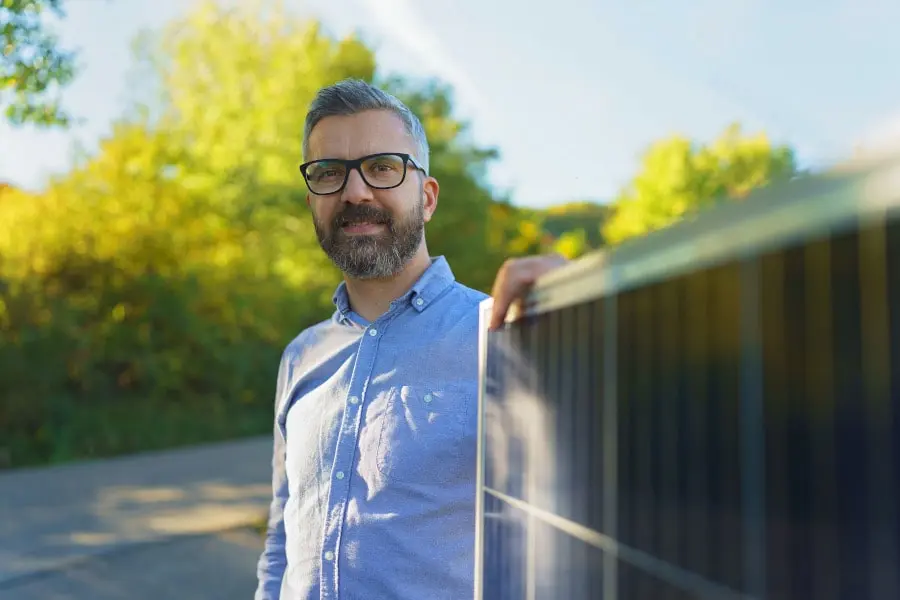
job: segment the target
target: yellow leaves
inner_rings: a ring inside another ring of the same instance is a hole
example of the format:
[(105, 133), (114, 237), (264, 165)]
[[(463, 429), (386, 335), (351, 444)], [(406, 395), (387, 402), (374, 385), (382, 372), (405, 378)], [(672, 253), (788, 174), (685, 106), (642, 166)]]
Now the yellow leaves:
[(32, 272), (38, 275), (42, 275), (47, 273), (50, 262), (48, 259), (48, 257), (36, 254), (32, 258), (30, 266)]
[(603, 226), (603, 237), (606, 243), (612, 245), (618, 244), (626, 239), (642, 235), (647, 232), (650, 218), (643, 206), (633, 199), (629, 198), (623, 198), (616, 202), (612, 215)]
[(583, 201), (579, 202), (571, 202), (552, 206), (547, 208), (545, 212), (548, 216), (565, 215), (571, 213), (583, 213), (595, 208), (595, 204), (591, 202)]
[(527, 240), (537, 240), (541, 237), (542, 233), (541, 229), (537, 223), (529, 220), (524, 220), (519, 223), (518, 230), (521, 237)]
[(180, 179), (180, 184), (186, 192), (193, 193), (197, 193), (204, 192), (212, 188), (216, 185), (218, 178), (212, 174), (207, 172), (194, 172), (192, 173), (185, 173)]
[[(169, 126), (191, 142), (186, 149), (193, 160), (208, 165), (208, 171), (223, 178), (235, 170), (251, 169), (262, 182), (284, 185), (297, 180), (296, 166), (302, 161), (300, 145), (306, 108), (319, 87), (347, 77), (373, 78), (375, 67), (374, 53), (353, 35), (337, 41), (330, 37), (315, 20), (291, 14), (281, 3), (268, 1), (231, 7), (205, 1), (181, 20), (170, 23), (141, 51), (144, 61), (153, 65), (165, 91), (165, 113)], [(155, 62), (149, 58), (155, 54), (166, 58)]]
[(553, 249), (567, 258), (571, 260), (577, 258), (583, 254), (588, 248), (585, 231), (582, 229), (575, 230), (566, 232), (559, 237), (554, 244)]
[[(356, 38), (332, 39), (315, 21), (298, 18), (267, 3), (227, 10), (209, 1), (137, 48), (162, 95), (161, 102), (118, 124), (96, 152), (41, 194), (27, 197), (4, 189), (0, 198), (0, 279), (18, 286), (3, 314), (15, 313), (14, 330), (0, 339), (27, 340), (28, 349), (0, 352), (0, 365), (11, 364), (8, 357), (41, 356), (52, 367), (40, 397), (74, 399), (88, 409), (110, 392), (130, 409), (126, 423), (134, 421), (132, 411), (171, 405), (170, 398), (179, 397), (178, 407), (141, 432), (193, 410), (209, 423), (208, 403), (221, 409), (231, 427), (244, 428), (249, 414), (264, 428), (271, 369), (285, 343), (297, 332), (331, 313), (331, 295), (341, 276), (318, 246), (298, 169), (306, 107), (319, 87), (350, 76), (371, 80), (375, 69), (374, 53)], [(447, 256), (466, 283), (487, 288), (507, 250), (505, 233), (529, 243), (545, 239), (534, 222), (519, 229), (520, 213), (503, 209), (501, 243), (489, 245), (485, 221), (493, 197), (479, 178), (493, 154), (458, 137), (465, 127), (454, 118), (448, 92), (410, 85), (405, 92), (442, 144), (433, 151), (432, 168), (442, 183), (442, 218), (429, 225), (429, 249)], [(32, 384), (9, 387), (14, 397), (35, 397)], [(134, 438), (115, 428), (121, 439)]]
[(774, 147), (764, 132), (744, 137), (739, 126), (735, 124), (726, 128), (720, 136), (705, 146), (696, 144), (679, 135), (652, 144), (643, 158), (641, 171), (615, 202), (613, 215), (604, 226), (604, 236), (607, 242), (616, 243), (664, 227), (685, 216), (724, 199), (739, 199), (775, 179), (791, 175), (795, 169), (793, 154), (788, 147)]
[(113, 309), (111, 313), (111, 317), (113, 321), (117, 323), (121, 323), (125, 319), (126, 315), (126, 309), (125, 305), (120, 303), (116, 305)]

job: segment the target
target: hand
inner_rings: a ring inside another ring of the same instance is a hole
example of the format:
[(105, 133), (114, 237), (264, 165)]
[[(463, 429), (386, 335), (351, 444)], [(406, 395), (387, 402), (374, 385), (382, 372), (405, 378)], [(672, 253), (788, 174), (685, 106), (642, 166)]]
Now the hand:
[(558, 253), (509, 259), (504, 262), (497, 275), (492, 289), (493, 305), (489, 328), (493, 330), (499, 328), (504, 322), (511, 306), (515, 303), (516, 310), (529, 289), (540, 276), (567, 263), (567, 259)]

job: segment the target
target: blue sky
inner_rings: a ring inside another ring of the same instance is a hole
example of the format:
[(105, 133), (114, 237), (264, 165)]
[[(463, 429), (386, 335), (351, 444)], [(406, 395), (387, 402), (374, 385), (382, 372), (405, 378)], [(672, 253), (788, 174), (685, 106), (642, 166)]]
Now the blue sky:
[[(900, 54), (900, 3), (896, 0), (690, 0), (601, 2), (594, 0), (561, 0), (529, 6), (520, 0), (284, 0), (299, 11), (318, 17), (338, 36), (356, 30), (375, 46), (381, 69), (418, 76), (437, 76), (455, 86), (459, 115), (471, 121), (476, 141), (498, 147), (502, 158), (490, 175), (496, 186), (511, 190), (515, 203), (536, 207), (576, 199), (609, 199), (636, 171), (641, 151), (654, 139), (677, 132), (702, 140), (713, 138), (727, 123), (737, 120), (750, 130), (765, 129), (776, 141), (792, 143), (804, 163), (819, 167), (849, 155), (857, 144), (900, 133), (900, 80), (893, 65)], [(85, 122), (66, 132), (0, 126), (0, 180), (39, 190), (49, 175), (67, 170), (75, 142), (91, 150), (121, 110), (126, 93), (131, 39), (142, 28), (157, 28), (191, 8), (190, 0), (68, 0), (68, 18), (57, 26), (65, 45), (79, 49), (83, 70), (66, 94), (66, 105)], [(547, 161), (563, 156), (579, 175), (565, 182), (545, 176)]]

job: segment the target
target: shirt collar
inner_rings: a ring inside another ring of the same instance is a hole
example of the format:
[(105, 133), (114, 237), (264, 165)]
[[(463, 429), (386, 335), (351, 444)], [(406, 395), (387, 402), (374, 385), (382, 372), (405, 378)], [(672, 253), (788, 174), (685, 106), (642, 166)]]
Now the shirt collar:
[[(445, 292), (450, 285), (455, 282), (455, 277), (445, 257), (439, 256), (431, 259), (431, 265), (420, 277), (408, 292), (391, 303), (392, 308), (409, 305), (421, 313), (436, 299)], [(336, 322), (352, 322), (350, 317), (352, 309), (350, 305), (345, 282), (341, 282), (335, 290), (332, 300), (337, 310), (334, 315)]]

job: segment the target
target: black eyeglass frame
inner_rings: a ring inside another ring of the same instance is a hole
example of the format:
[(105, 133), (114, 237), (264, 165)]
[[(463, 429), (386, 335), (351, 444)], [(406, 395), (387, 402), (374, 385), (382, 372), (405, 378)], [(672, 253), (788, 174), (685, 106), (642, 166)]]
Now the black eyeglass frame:
[[(299, 166), (308, 190), (314, 195), (329, 195), (341, 192), (346, 185), (351, 171), (355, 169), (359, 172), (362, 179), (369, 187), (380, 190), (393, 189), (402, 185), (405, 181), (408, 171), (408, 164), (412, 165), (415, 169), (420, 171), (427, 176), (427, 172), (409, 153), (383, 152), (368, 155), (355, 159), (346, 159), (328, 158), (318, 159), (304, 163)], [(387, 186), (374, 186), (367, 179), (361, 168), (362, 162), (381, 156), (392, 156), (402, 158), (404, 169), (400, 182), (395, 185)], [(310, 185), (307, 174), (307, 169), (315, 163), (325, 161), (342, 163), (346, 168), (345, 176), (340, 186), (332, 192), (325, 193), (315, 192)]]

